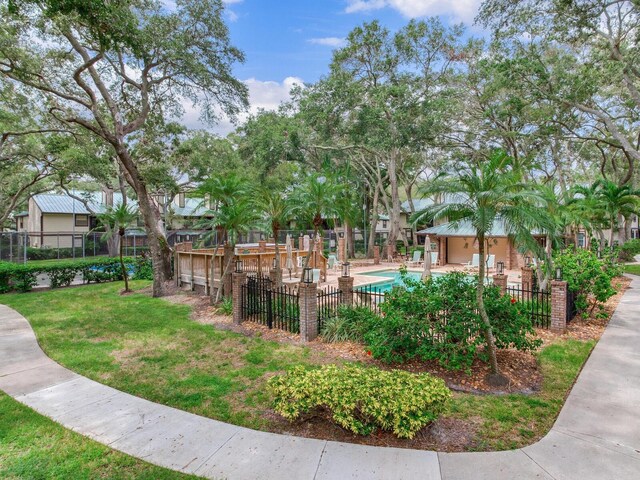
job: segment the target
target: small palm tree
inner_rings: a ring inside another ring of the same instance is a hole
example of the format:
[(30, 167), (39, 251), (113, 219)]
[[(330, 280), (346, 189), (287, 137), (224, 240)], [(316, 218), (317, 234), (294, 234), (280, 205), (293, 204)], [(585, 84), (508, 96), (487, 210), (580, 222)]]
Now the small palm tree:
[(606, 218), (607, 226), (610, 230), (609, 245), (613, 246), (614, 233), (617, 228), (619, 231), (619, 240), (623, 242), (626, 236), (625, 232), (624, 221), (620, 221), (627, 218), (631, 215), (637, 213), (640, 208), (640, 190), (634, 189), (628, 184), (620, 186), (616, 183), (606, 179), (599, 179), (593, 184), (596, 188), (596, 196), (600, 202)]
[(425, 197), (445, 194), (452, 202), (429, 206), (411, 216), (414, 223), (445, 219), (455, 225), (463, 221), (469, 221), (475, 230), (479, 248), (479, 277), (476, 291), (478, 308), (484, 327), (484, 332), (490, 360), (491, 373), (488, 379), (492, 384), (504, 384), (506, 378), (499, 372), (492, 326), (485, 307), (483, 298), (486, 261), (485, 256), (487, 235), (497, 220), (501, 219), (509, 236), (519, 244), (530, 244), (532, 240), (532, 230), (546, 230), (553, 227), (548, 218), (544, 209), (538, 208), (543, 203), (538, 195), (523, 183), (521, 172), (513, 168), (512, 161), (504, 152), (498, 151), (493, 154), (489, 160), (479, 165), (472, 164), (463, 166), (448, 176), (440, 176), (420, 188), (420, 193)]
[(98, 215), (98, 220), (104, 225), (109, 227), (107, 235), (109, 237), (116, 234), (119, 236), (119, 256), (125, 287), (125, 292), (129, 292), (128, 273), (123, 258), (123, 249), (125, 232), (127, 227), (136, 221), (138, 215), (136, 211), (129, 205), (122, 203), (114, 207), (109, 207), (106, 212)]
[[(302, 220), (309, 221), (310, 218), (314, 231), (314, 238), (316, 238), (322, 226), (324, 219), (329, 219), (339, 217), (339, 212), (335, 202), (340, 192), (338, 186), (325, 176), (318, 174), (311, 174), (305, 178), (304, 182), (294, 191), (293, 200), (295, 205), (294, 209), (296, 216)], [(313, 248), (313, 242), (310, 242), (309, 250), (305, 260), (305, 267), (309, 267), (308, 266)]]
[(278, 238), (279, 232), (283, 226), (290, 220), (292, 213), (292, 209), (288, 199), (279, 192), (265, 188), (259, 192), (257, 203), (257, 207), (268, 220), (270, 229), (274, 239), (275, 245), (275, 267), (277, 271), (281, 270)]

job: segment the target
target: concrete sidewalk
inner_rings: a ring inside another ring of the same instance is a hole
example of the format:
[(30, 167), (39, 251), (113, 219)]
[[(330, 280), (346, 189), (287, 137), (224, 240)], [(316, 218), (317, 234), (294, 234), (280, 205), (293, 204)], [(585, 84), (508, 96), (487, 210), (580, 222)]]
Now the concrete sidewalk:
[(551, 431), (536, 444), (519, 450), (484, 453), (447, 453), (356, 445), (260, 432), (201, 417), (125, 394), (76, 374), (55, 363), (42, 352), (27, 320), (10, 308), (0, 305), (0, 388), (16, 399), (68, 428), (123, 452), (161, 466), (210, 478), (247, 479), (451, 479), (523, 479), (640, 480), (640, 282), (639, 277), (633, 277), (631, 288), (624, 296), (606, 331), (587, 362)]

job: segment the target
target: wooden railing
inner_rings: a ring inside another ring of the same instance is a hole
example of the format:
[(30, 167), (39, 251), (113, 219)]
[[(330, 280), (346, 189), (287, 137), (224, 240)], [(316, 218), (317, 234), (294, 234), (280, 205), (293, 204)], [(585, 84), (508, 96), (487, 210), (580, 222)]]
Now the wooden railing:
[[(224, 250), (222, 246), (217, 249), (193, 249), (191, 243), (176, 244), (174, 252), (174, 262), (176, 282), (177, 286), (190, 285), (193, 291), (198, 286), (203, 288), (205, 294), (210, 295), (213, 288), (220, 288), (225, 268), (224, 261)], [(232, 254), (231, 263), (229, 267), (229, 274), (233, 272), (236, 260), (241, 260), (243, 264), (243, 270), (263, 275), (269, 275), (269, 271), (273, 267), (275, 256), (275, 251), (268, 251), (261, 253), (241, 253), (237, 255)], [(298, 276), (305, 253), (297, 250), (292, 250), (292, 274)], [(281, 245), (279, 253), (281, 270), (288, 273), (286, 262), (287, 256), (285, 247)], [(318, 264), (323, 265), (322, 259), (324, 259), (324, 267), (322, 271), (322, 277), (326, 280), (326, 259), (320, 255), (318, 259)], [(312, 256), (312, 266), (314, 265)]]

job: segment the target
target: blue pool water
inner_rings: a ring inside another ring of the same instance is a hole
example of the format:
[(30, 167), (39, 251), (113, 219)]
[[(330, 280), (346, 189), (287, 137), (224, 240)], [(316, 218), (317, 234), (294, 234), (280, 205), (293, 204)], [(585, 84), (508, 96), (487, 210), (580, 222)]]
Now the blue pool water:
[[(375, 277), (381, 277), (381, 281), (368, 284), (358, 288), (366, 287), (367, 288), (370, 286), (380, 292), (385, 293), (389, 291), (395, 286), (399, 286), (404, 285), (399, 271), (387, 270), (385, 271), (378, 271), (363, 273), (363, 275)], [(408, 271), (407, 275), (410, 279), (417, 280), (421, 280), (421, 272)], [(435, 277), (444, 275), (440, 272), (433, 272), (431, 275)]]

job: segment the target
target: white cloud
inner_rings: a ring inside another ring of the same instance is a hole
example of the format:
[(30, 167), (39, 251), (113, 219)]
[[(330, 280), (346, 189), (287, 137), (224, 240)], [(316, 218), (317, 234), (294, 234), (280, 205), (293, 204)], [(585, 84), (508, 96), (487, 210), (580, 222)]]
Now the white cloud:
[(366, 12), (381, 9), (387, 7), (391, 8), (397, 11), (407, 18), (414, 18), (443, 15), (450, 16), (457, 20), (471, 24), (478, 11), (481, 0), (373, 0), (347, 0), (346, 13)]
[(307, 42), (314, 44), (333, 47), (342, 47), (345, 43), (345, 39), (337, 37), (324, 37), (320, 38), (312, 38), (307, 40)]
[[(246, 120), (250, 114), (256, 114), (260, 109), (269, 110), (276, 110), (281, 103), (290, 100), (290, 92), (293, 87), (303, 85), (303, 80), (297, 77), (287, 77), (282, 82), (272, 81), (263, 81), (252, 78), (245, 80), (244, 82), (248, 89), (250, 107), (248, 112), (240, 115), (238, 120), (240, 124)], [(236, 128), (228, 119), (224, 118), (215, 126), (210, 126), (203, 123), (199, 118), (200, 114), (199, 110), (190, 103), (191, 102), (183, 102), (184, 114), (181, 120), (184, 125), (191, 129), (204, 129), (220, 135), (225, 136)]]

